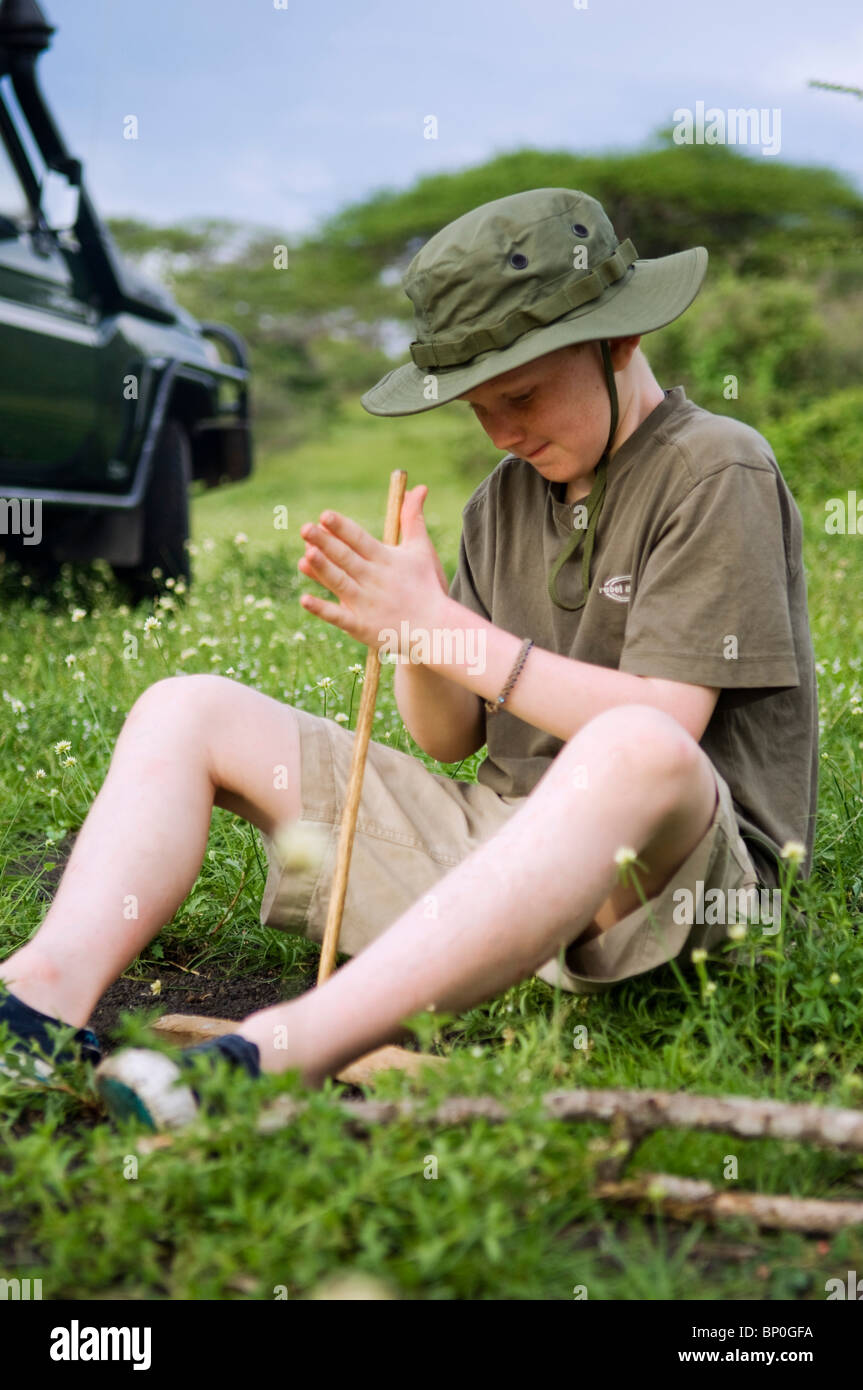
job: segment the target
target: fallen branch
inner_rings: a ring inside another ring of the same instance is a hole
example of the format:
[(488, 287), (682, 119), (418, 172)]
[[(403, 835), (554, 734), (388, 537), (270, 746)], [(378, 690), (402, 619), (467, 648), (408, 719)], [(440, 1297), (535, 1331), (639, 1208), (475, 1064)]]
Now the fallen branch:
[(727, 1097), (702, 1096), (681, 1092), (579, 1089), (549, 1093), (544, 1096), (545, 1107), (553, 1118), (571, 1121), (595, 1119), (618, 1122), (631, 1137), (640, 1137), (661, 1128), (682, 1128), (730, 1133), (739, 1138), (768, 1138), (808, 1143), (845, 1152), (863, 1152), (863, 1111), (731, 1096)]
[[(341, 1100), (336, 1103), (347, 1123), (358, 1133), (366, 1133), (376, 1126), (404, 1120), (412, 1120), (434, 1127), (447, 1127), (484, 1119), (494, 1123), (500, 1123), (511, 1117), (505, 1107), (491, 1097), (466, 1098), (454, 1096), (424, 1114), (420, 1106), (411, 1099), (389, 1102), (370, 1100)], [(259, 1114), (257, 1127), (260, 1133), (272, 1133), (288, 1126), (301, 1116), (308, 1107), (308, 1101), (284, 1094), (271, 1102)], [(424, 1054), (413, 1054), (425, 1064), (428, 1060)]]
[(669, 1216), (684, 1221), (703, 1219), (714, 1225), (722, 1220), (745, 1218), (755, 1222), (761, 1228), (814, 1233), (831, 1233), (863, 1223), (863, 1202), (832, 1201), (777, 1195), (765, 1195), (737, 1190), (726, 1191), (714, 1189), (710, 1183), (666, 1174), (641, 1173), (623, 1181), (598, 1183), (592, 1192), (595, 1197), (631, 1206), (646, 1206), (653, 1211), (658, 1207)]
[[(615, 1129), (635, 1139), (661, 1128), (683, 1128), (730, 1133), (740, 1138), (765, 1138), (808, 1143), (845, 1152), (863, 1152), (863, 1111), (736, 1097), (715, 1097), (653, 1091), (575, 1089), (546, 1093), (542, 1103), (549, 1118), (572, 1122), (595, 1120), (615, 1123)], [(423, 1114), (417, 1102), (411, 1099), (389, 1102), (365, 1100), (338, 1102), (355, 1126), (370, 1126), (406, 1119), (418, 1119), (433, 1126), (446, 1126), (481, 1119), (499, 1123), (516, 1116), (516, 1112), (492, 1097), (452, 1097)], [(279, 1097), (274, 1106), (284, 1101), (288, 1123), (302, 1104), (291, 1097)]]

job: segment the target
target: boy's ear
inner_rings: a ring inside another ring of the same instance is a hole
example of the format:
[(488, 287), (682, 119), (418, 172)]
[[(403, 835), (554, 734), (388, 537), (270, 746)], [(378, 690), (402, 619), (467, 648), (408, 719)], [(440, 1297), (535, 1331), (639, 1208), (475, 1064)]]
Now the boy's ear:
[(628, 365), (641, 340), (641, 335), (633, 335), (625, 337), (610, 339), (610, 349), (613, 369), (616, 373), (625, 369)]

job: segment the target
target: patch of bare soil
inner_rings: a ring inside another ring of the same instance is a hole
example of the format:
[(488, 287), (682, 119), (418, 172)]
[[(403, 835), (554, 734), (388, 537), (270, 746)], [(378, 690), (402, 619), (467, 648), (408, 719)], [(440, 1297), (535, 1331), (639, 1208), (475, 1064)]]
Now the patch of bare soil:
[[(201, 1014), (239, 1021), (247, 1015), (300, 993), (314, 984), (314, 977), (285, 982), (279, 973), (237, 976), (229, 979), (214, 971), (202, 970), (192, 974), (160, 966), (151, 976), (137, 980), (122, 978), (111, 985), (99, 1002), (89, 1022), (89, 1027), (104, 1041), (108, 1041), (122, 1011)], [(159, 994), (154, 996), (150, 985), (157, 980), (162, 984)]]

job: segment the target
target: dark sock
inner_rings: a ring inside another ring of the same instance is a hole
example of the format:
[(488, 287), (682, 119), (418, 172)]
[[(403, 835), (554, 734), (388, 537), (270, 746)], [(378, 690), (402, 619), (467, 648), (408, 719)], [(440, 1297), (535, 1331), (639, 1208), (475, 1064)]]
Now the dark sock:
[[(55, 1042), (48, 1034), (46, 1025), (64, 1026), (61, 1020), (43, 1013), (27, 1004), (9, 991), (0, 998), (0, 1023), (6, 1023), (11, 1037), (38, 1044), (47, 1056), (52, 1056)], [(88, 1029), (77, 1029), (73, 1040), (78, 1046), (79, 1054), (84, 1060), (97, 1064), (101, 1061), (102, 1056), (98, 1038)], [(67, 1048), (58, 1053), (55, 1059), (60, 1062), (77, 1059), (76, 1055)]]
[(257, 1045), (237, 1034), (227, 1034), (184, 1049), (185, 1054), (203, 1053), (208, 1054), (218, 1053), (228, 1059), (233, 1066), (242, 1066), (252, 1078), (260, 1077), (260, 1053)]

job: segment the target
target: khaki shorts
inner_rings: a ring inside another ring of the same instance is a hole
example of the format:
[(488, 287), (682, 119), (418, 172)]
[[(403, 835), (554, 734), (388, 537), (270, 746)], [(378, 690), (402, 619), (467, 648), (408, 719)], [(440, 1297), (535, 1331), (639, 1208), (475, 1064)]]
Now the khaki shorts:
[[(372, 740), (368, 748), (339, 942), (339, 952), (355, 955), (384, 931), (453, 867), (491, 837), (527, 798), (503, 796), (483, 785), (429, 771), (417, 757)], [(740, 836), (727, 783), (714, 768), (720, 797), (710, 827), (662, 893), (589, 942), (569, 945), (562, 970), (556, 957), (535, 973), (548, 984), (579, 994), (599, 993), (615, 983), (650, 970), (695, 947), (711, 948), (727, 936), (727, 926), (690, 924), (675, 891), (689, 888), (694, 904), (711, 890), (748, 890), (758, 885), (758, 874)], [(316, 864), (286, 874), (278, 864), (271, 839), (261, 832), (269, 867), (260, 916), (263, 924), (295, 932), (321, 942), (334, 870), (340, 818), (349, 774), (354, 734), (332, 720), (295, 708), (300, 733), (302, 822), (315, 823), (326, 831), (325, 854)], [(712, 914), (694, 911), (689, 918)]]

